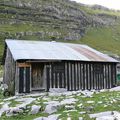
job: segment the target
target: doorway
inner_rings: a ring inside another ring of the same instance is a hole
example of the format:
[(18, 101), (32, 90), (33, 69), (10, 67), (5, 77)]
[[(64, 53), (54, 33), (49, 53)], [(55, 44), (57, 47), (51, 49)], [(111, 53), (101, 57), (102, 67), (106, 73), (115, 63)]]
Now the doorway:
[(30, 93), (30, 67), (28, 66), (24, 67), (26, 66), (22, 67), (24, 66), (20, 67), (19, 68), (19, 93)]
[(44, 63), (32, 63), (32, 85), (31, 86), (33, 91), (40, 90), (44, 89), (44, 80), (43, 76), (44, 72)]

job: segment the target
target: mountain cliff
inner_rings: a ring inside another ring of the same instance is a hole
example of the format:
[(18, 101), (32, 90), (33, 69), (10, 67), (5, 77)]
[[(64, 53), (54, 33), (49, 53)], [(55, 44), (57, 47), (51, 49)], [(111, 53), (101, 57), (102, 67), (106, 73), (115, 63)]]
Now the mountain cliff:
[[(119, 54), (120, 52), (116, 51), (112, 49), (108, 49), (105, 45), (101, 46), (101, 42), (106, 40), (112, 44), (110, 45), (114, 45), (114, 40), (118, 42), (120, 46), (119, 39), (120, 38), (116, 38), (116, 33), (118, 37), (119, 35), (119, 31), (117, 31), (119, 24), (119, 20), (120, 12), (116, 11), (110, 10), (104, 7), (96, 5), (94, 6), (88, 6), (67, 0), (1, 0), (0, 3), (0, 49), (1, 47), (0, 60), (3, 50), (3, 46), (5, 38), (20, 39), (46, 40), (68, 42), (83, 43), (87, 44), (95, 48), (97, 48), (103, 51), (109, 51), (116, 54)], [(112, 38), (112, 43), (108, 40), (109, 38), (110, 36), (110, 41)], [(115, 31), (115, 35), (110, 35)], [(102, 42), (106, 45), (108, 43)], [(107, 36), (108, 34), (107, 39), (106, 38), (106, 34)], [(115, 45), (119, 45), (117, 44), (115, 43)], [(106, 33), (103, 32), (106, 31)], [(101, 41), (98, 40), (100, 39)]]

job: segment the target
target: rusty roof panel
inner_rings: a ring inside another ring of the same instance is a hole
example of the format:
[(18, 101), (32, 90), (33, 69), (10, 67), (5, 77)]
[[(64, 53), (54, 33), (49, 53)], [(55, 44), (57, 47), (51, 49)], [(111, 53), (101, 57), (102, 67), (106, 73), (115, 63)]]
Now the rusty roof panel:
[(118, 61), (114, 59), (86, 45), (76, 44), (64, 43), (56, 42), (38, 41), (32, 41), (18, 40), (14, 40), (8, 39), (7, 38), (6, 43), (12, 54), (14, 59), (17, 60), (25, 59), (26, 60), (60, 60), (68, 60), (85, 61), (91, 61), (108, 62), (116, 62)]

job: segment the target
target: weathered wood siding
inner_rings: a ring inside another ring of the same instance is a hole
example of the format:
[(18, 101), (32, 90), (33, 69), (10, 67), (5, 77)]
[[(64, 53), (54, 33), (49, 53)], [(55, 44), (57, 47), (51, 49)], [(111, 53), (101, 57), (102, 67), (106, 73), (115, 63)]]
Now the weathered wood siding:
[(16, 90), (14, 90), (15, 88), (14, 84), (15, 82), (15, 61), (14, 61), (11, 53), (9, 49), (7, 48), (5, 61), (4, 70), (4, 74), (3, 79), (4, 83), (8, 85), (10, 91), (14, 94), (13, 92)]
[(109, 63), (87, 62), (64, 62), (60, 63), (49, 63), (46, 67), (46, 75), (47, 87), (47, 91), (49, 91), (49, 88), (67, 88), (67, 90), (82, 90), (89, 89), (87, 90), (95, 89), (99, 90), (100, 89), (112, 88), (115, 84), (116, 86), (116, 63)]
[(31, 64), (32, 66), (32, 74), (31, 72), (32, 76), (31, 74), (32, 78), (32, 90), (37, 90), (38, 88), (38, 90), (44, 87), (44, 63), (33, 63)]

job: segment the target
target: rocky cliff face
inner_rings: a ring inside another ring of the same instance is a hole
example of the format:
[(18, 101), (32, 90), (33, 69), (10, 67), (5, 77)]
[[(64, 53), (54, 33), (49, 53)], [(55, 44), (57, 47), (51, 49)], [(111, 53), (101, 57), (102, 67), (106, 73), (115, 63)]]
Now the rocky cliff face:
[(0, 61), (2, 56), (4, 47), (4, 40), (7, 38), (18, 39), (22, 39), (43, 40), (48, 40), (55, 41), (53, 40), (60, 41), (78, 41), (86, 34), (87, 30), (87, 28), (93, 27), (95, 28), (99, 28), (105, 26), (109, 26), (114, 25), (115, 22), (120, 18), (116, 15), (117, 13), (113, 11), (111, 11), (106, 8), (99, 6), (86, 6), (82, 4), (78, 4), (78, 3), (67, 0), (0, 0), (0, 50), (1, 48), (0, 55)]
[[(24, 26), (22, 31), (22, 28), (21, 31), (12, 32), (12, 26), (10, 30), (1, 31), (0, 34), (5, 35), (5, 36), (19, 39), (24, 37), (25, 36), (38, 36), (38, 39), (47, 40), (47, 39), (58, 40), (78, 40), (83, 36), (84, 36), (86, 32), (86, 28), (90, 26), (95, 27), (97, 27), (105, 25), (109, 25), (114, 24), (114, 23), (117, 18), (116, 16), (102, 13), (97, 13), (91, 14), (90, 15), (89, 10), (97, 9), (96, 7), (90, 8), (88, 6), (84, 6), (85, 5), (75, 3), (68, 0), (5, 0), (3, 1), (1, 0), (0, 5), (0, 24), (5, 25), (16, 25), (17, 28), (17, 25), (29, 25), (33, 26), (29, 28), (31, 28), (24, 31)], [(37, 30), (32, 30), (35, 28), (37, 28)], [(88, 12), (86, 11), (86, 7), (87, 7)]]

